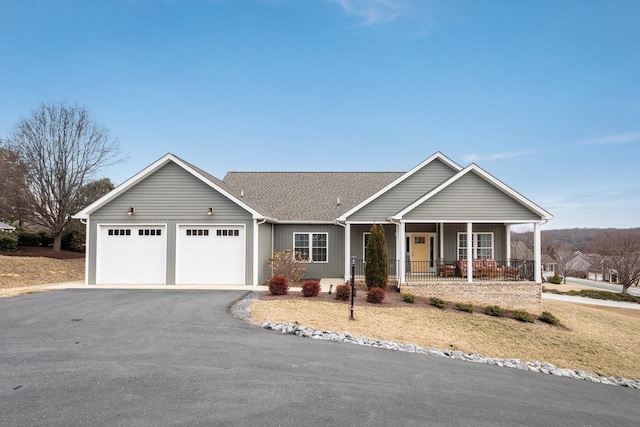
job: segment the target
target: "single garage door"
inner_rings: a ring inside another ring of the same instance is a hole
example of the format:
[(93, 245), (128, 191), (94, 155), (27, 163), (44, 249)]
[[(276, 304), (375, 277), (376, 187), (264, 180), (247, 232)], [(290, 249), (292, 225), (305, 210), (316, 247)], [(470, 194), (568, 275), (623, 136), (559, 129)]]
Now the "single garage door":
[(176, 261), (176, 284), (245, 284), (245, 232), (243, 226), (179, 225), (177, 232)]
[(133, 226), (101, 225), (98, 230), (99, 234), (97, 257), (97, 274), (96, 283), (101, 284), (166, 284), (166, 229), (165, 225)]

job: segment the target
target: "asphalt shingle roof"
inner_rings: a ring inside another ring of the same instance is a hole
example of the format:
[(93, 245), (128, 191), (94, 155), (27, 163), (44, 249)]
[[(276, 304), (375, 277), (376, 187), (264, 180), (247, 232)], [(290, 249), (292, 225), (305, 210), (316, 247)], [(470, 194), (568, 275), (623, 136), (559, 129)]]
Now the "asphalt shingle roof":
[(264, 214), (282, 221), (332, 221), (357, 205), (404, 174), (404, 172), (228, 172), (223, 181), (230, 188), (234, 190), (234, 195), (239, 196)]

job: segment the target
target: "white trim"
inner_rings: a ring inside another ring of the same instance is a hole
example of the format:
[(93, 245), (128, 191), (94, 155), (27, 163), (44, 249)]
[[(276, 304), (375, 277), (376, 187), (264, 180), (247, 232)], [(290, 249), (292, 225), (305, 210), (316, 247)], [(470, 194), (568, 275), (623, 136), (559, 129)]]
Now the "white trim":
[(170, 162), (173, 162), (195, 177), (215, 190), (247, 211), (252, 214), (253, 218), (259, 218), (263, 220), (264, 216), (225, 190), (220, 187), (182, 160), (170, 153), (164, 156), (96, 201), (71, 217), (75, 219), (88, 219), (91, 214), (134, 186)]
[[(254, 219), (252, 222), (253, 227), (252, 240), (253, 244), (252, 265), (252, 285), (257, 287), (258, 279), (258, 262), (259, 240), (258, 241), (259, 228), (258, 219)], [(246, 262), (245, 264), (245, 276), (246, 274)], [(246, 258), (246, 249), (245, 251), (245, 260)], [(245, 286), (247, 281), (244, 281)], [(246, 240), (246, 234), (245, 236), (245, 242)]]
[(344, 259), (344, 269), (345, 277), (344, 275), (345, 282), (349, 280), (350, 274), (350, 266), (351, 262), (350, 258), (351, 252), (351, 224), (347, 223), (345, 225), (345, 235), (344, 240), (345, 244)]
[[(307, 234), (309, 237), (309, 253), (307, 254), (310, 260), (310, 261), (305, 260), (301, 262), (309, 263), (313, 263), (324, 264), (329, 263), (329, 233), (323, 231), (317, 232), (319, 231), (294, 231), (292, 237), (293, 243), (292, 247), (294, 252), (294, 258), (295, 256), (296, 247), (295, 244), (295, 234)], [(322, 234), (326, 235), (326, 261), (317, 261), (313, 259), (313, 234)]]
[[(491, 234), (491, 259), (495, 259), (495, 236), (493, 231), (472, 231), (472, 258), (477, 259), (477, 250), (479, 249), (477, 243), (477, 236), (480, 234)], [(460, 235), (467, 235), (467, 232), (456, 232), (456, 255), (459, 260), (460, 258), (459, 250), (463, 248), (460, 245)], [(486, 248), (479, 248), (482, 249), (488, 249)]]
[(369, 231), (367, 232), (362, 232), (363, 236), (362, 240), (363, 244), (363, 249), (362, 258), (366, 263), (366, 235), (371, 235), (371, 232)]
[(511, 228), (510, 224), (505, 224), (506, 248), (506, 260), (507, 266), (510, 266), (511, 252), (511, 243), (510, 228)]
[(369, 221), (348, 221), (344, 222), (346, 223), (354, 225), (371, 225), (374, 223), (383, 225), (396, 224), (398, 223), (393, 221), (387, 220), (381, 221), (377, 220), (373, 221), (371, 220), (367, 220)]
[(427, 165), (437, 159), (440, 160), (457, 172), (461, 171), (462, 167), (457, 164), (438, 151), (406, 173), (402, 175), (391, 183), (368, 198), (338, 218), (339, 221), (346, 221), (348, 217), (352, 215), (359, 210), (388, 191), (407, 179)]
[(188, 222), (176, 222), (175, 227), (175, 242), (174, 265), (174, 284), (178, 281), (179, 274), (178, 267), (179, 269), (180, 243), (181, 239), (179, 233), (180, 227), (187, 227), (191, 226), (196, 227), (234, 227), (243, 228), (244, 248), (243, 252), (242, 281), (245, 286), (246, 284), (246, 275), (247, 253), (246, 247), (247, 235), (247, 229), (246, 224), (240, 223), (230, 223), (192, 222), (186, 221)]
[[(474, 172), (487, 181), (541, 217), (541, 220), (550, 220), (554, 218), (551, 214), (506, 185), (475, 164), (472, 164), (467, 167), (422, 197), (393, 216), (394, 219), (400, 220), (405, 215), (413, 210), (470, 172)], [(519, 220), (519, 222), (528, 223), (533, 221)]]
[[(91, 243), (90, 236), (91, 231), (90, 224), (90, 220), (87, 218), (85, 226), (85, 284), (88, 285), (89, 283), (90, 264), (91, 258), (89, 254), (93, 254), (96, 258), (96, 264), (97, 262), (97, 250), (94, 251), (90, 250), (90, 241)], [(96, 283), (97, 281), (97, 272), (96, 274)]]
[(535, 283), (542, 283), (541, 258), (541, 235), (540, 224), (536, 223), (534, 226), (534, 275)]
[(523, 224), (542, 223), (543, 220), (534, 221), (530, 220), (510, 220), (480, 219), (476, 218), (472, 219), (464, 218), (466, 219), (454, 219), (456, 220), (450, 219), (420, 219), (414, 220), (400, 219), (396, 219), (396, 221), (391, 223), (403, 222), (409, 224), (417, 223), (421, 224), (428, 223), (464, 224), (468, 222), (494, 224)]
[[(472, 246), (473, 238), (473, 223), (468, 221), (466, 233), (467, 237), (467, 281), (471, 284), (473, 281), (473, 244)], [(456, 255), (459, 257), (459, 254)]]
[(406, 254), (407, 250), (406, 245), (406, 227), (405, 223), (398, 223), (399, 229), (399, 237), (398, 237), (400, 244), (398, 245), (399, 251), (399, 256), (398, 277), (399, 283), (404, 284), (406, 283)]

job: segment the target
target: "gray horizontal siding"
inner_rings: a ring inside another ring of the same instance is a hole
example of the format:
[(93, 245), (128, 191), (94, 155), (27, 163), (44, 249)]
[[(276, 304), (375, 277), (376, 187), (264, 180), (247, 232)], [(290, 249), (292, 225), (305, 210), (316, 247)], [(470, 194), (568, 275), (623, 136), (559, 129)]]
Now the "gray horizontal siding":
[(274, 252), (277, 252), (293, 248), (293, 233), (316, 232), (324, 232), (328, 233), (328, 263), (310, 263), (306, 264), (306, 277), (319, 279), (322, 278), (335, 278), (344, 276), (344, 227), (333, 225), (292, 224), (291, 224), (278, 224), (274, 226)]
[[(135, 207), (135, 218), (157, 219), (170, 218), (214, 219), (218, 221), (244, 219), (251, 219), (251, 214), (231, 200), (224, 196), (177, 165), (171, 162), (166, 165), (95, 212), (91, 215), (91, 219), (128, 219), (127, 211), (129, 207)], [(209, 207), (214, 207), (214, 214), (210, 217), (205, 213)]]
[(490, 221), (494, 220), (503, 221), (517, 220), (522, 221), (530, 221), (541, 220), (540, 216), (473, 172), (470, 172), (404, 216), (404, 220), (435, 221)]
[(436, 159), (399, 184), (366, 205), (349, 217), (347, 221), (384, 221), (421, 197), (437, 186), (453, 176), (456, 172), (451, 167)]

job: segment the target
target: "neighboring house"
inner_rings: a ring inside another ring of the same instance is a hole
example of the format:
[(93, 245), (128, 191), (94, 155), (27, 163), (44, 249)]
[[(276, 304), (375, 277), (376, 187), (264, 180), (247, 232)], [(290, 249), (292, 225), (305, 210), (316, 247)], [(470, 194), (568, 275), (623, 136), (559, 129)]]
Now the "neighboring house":
[(556, 274), (556, 270), (557, 262), (553, 258), (546, 254), (542, 254), (542, 276), (545, 281), (547, 281), (551, 278)]
[[(87, 254), (86, 283), (91, 284), (231, 284), (258, 285), (269, 279), (268, 259), (276, 252), (292, 248), (308, 255), (307, 276), (315, 278), (348, 278), (352, 261), (362, 270), (366, 240), (373, 223), (383, 224), (386, 234), (391, 276), (402, 286), (411, 282), (437, 279), (436, 261), (442, 258), (453, 265), (479, 258), (496, 260), (501, 266), (501, 280), (518, 278), (520, 266), (510, 268), (510, 225), (515, 224), (533, 224), (536, 244), (534, 258), (536, 265), (534, 283), (541, 283), (540, 225), (553, 218), (550, 214), (474, 164), (463, 168), (438, 152), (407, 172), (229, 172), (222, 181), (171, 154), (166, 155), (73, 217), (87, 223)], [(447, 278), (471, 283), (487, 278), (484, 270), (479, 273), (474, 264), (465, 277)]]
[(586, 255), (579, 251), (575, 251), (571, 259), (565, 263), (564, 270), (567, 276), (577, 275), (581, 275), (584, 277), (586, 277), (587, 270), (594, 262)]
[(592, 261), (592, 264), (587, 268), (586, 273), (586, 277), (591, 280), (611, 282), (612, 283), (617, 283), (617, 274), (615, 269), (610, 268), (606, 258), (598, 254), (587, 254), (588, 258)]
[(16, 230), (16, 227), (14, 227), (6, 223), (2, 222), (0, 222), (0, 232), (12, 233), (13, 232)]

